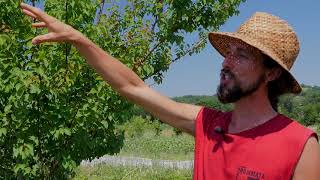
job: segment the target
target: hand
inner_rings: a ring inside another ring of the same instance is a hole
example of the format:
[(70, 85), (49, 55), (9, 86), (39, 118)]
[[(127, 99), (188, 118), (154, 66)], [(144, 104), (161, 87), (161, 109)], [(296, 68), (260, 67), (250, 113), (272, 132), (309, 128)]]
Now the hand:
[(48, 28), (49, 33), (44, 35), (40, 35), (36, 37), (32, 40), (33, 45), (39, 44), (45, 42), (71, 42), (71, 43), (80, 38), (82, 34), (81, 33), (70, 26), (47, 14), (41, 10), (39, 9), (24, 3), (21, 3), (21, 8), (24, 14), (34, 18), (41, 22), (33, 23), (32, 25), (33, 27), (38, 28)]

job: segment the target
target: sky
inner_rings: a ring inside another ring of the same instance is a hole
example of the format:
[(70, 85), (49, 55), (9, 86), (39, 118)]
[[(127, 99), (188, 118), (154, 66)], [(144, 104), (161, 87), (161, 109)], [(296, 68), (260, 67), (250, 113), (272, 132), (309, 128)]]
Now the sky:
[[(316, 85), (320, 86), (320, 59), (318, 54), (320, 53), (320, 0), (248, 0), (239, 6), (240, 15), (236, 15), (227, 20), (225, 24), (220, 27), (219, 31), (226, 32), (233, 32), (237, 30), (239, 26), (253, 14), (258, 11), (267, 12), (276, 15), (289, 22), (297, 34), (300, 42), (300, 53), (291, 71), (294, 76), (298, 81), (300, 83), (308, 85)], [(206, 47), (201, 53), (191, 56), (187, 56), (180, 60), (172, 64), (169, 70), (164, 75), (163, 83), (159, 85), (153, 85), (152, 88), (164, 95), (171, 97), (187, 95), (214, 95), (219, 82), (219, 74), (223, 57), (208, 43)], [(146, 83), (152, 84), (152, 81)]]

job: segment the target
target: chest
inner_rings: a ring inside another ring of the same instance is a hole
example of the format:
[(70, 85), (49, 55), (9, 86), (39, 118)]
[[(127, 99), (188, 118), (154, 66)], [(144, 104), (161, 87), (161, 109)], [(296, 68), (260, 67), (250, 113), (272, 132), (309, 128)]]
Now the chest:
[(286, 146), (282, 140), (272, 135), (252, 138), (228, 134), (223, 135), (219, 134), (214, 135), (203, 144), (203, 164), (205, 169), (204, 172), (209, 173), (204, 177), (220, 176), (212, 179), (235, 179), (239, 180), (243, 179), (248, 180), (283, 179), (290, 179), (287, 177), (290, 171), (293, 162), (290, 158), (290, 154), (295, 153), (290, 151), (290, 147)]

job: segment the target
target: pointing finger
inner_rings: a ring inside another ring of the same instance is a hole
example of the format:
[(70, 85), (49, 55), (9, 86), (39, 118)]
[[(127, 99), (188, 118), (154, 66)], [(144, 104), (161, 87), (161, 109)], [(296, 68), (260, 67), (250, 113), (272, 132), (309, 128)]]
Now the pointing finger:
[(23, 9), (23, 11), (22, 9), (23, 13), (31, 17), (36, 19), (36, 15), (27, 10)]
[(46, 22), (50, 22), (55, 21), (55, 18), (51, 17), (53, 16), (50, 16), (38, 8), (36, 8), (27, 4), (23, 3), (21, 3), (20, 6), (22, 8), (23, 12), (30, 16), (35, 18), (41, 21)]

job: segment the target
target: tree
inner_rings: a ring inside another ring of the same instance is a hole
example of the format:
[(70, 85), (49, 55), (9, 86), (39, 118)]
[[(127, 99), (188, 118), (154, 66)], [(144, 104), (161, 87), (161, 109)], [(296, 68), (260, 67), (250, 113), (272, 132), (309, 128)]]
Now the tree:
[(320, 127), (320, 102), (319, 104), (320, 96), (320, 92), (319, 87), (315, 86), (310, 86), (302, 85), (303, 90), (301, 94), (296, 96), (292, 95), (285, 95), (280, 98), (279, 108), (280, 112), (292, 118), (297, 120), (306, 126), (315, 126)]
[[(113, 154), (119, 152), (123, 142), (123, 133), (117, 129), (117, 125), (121, 124), (129, 118), (130, 112), (126, 110), (132, 106), (109, 86), (91, 69), (79, 55), (74, 48), (67, 44), (49, 44), (38, 46), (32, 46), (31, 40), (35, 35), (45, 33), (45, 30), (35, 30), (30, 27), (30, 19), (24, 17), (19, 9), (19, 0), (12, 1), (0, 1), (0, 23), (0, 119), (0, 173), (3, 178), (68, 178), (75, 167), (84, 159), (90, 159), (107, 154)], [(206, 32), (215, 30), (226, 21), (228, 17), (238, 13), (237, 7), (244, 0), (200, 0), (196, 1), (188, 0), (131, 0), (124, 2), (111, 2), (103, 0), (67, 0), (63, 2), (56, 0), (32, 0), (27, 2), (35, 6), (43, 7), (46, 12), (69, 24), (83, 33), (105, 50), (132, 69), (144, 80), (151, 78), (157, 83), (161, 83), (163, 77), (162, 73), (168, 69), (170, 64), (180, 59), (184, 56), (200, 52), (206, 44)], [(198, 37), (197, 41), (191, 42), (186, 37), (191, 35)]]

